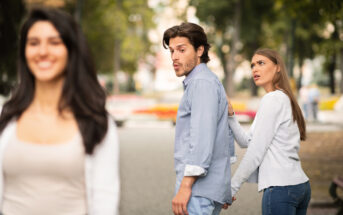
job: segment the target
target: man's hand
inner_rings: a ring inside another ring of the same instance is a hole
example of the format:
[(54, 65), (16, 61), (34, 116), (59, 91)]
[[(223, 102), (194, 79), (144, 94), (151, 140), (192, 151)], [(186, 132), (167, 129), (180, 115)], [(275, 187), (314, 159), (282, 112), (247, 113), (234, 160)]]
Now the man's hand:
[(194, 183), (197, 179), (197, 177), (191, 176), (186, 176), (182, 179), (181, 184), (179, 190), (175, 197), (173, 198), (172, 203), (172, 208), (174, 215), (188, 215), (187, 206), (189, 200), (191, 196), (192, 191), (192, 187)]
[(188, 215), (187, 206), (189, 200), (191, 196), (191, 191), (192, 193), (191, 187), (180, 187), (179, 191), (173, 199), (172, 202), (172, 207), (174, 215)]
[[(226, 203), (222, 206), (222, 209), (226, 209), (224, 210), (228, 209), (229, 206), (232, 206), (230, 204)], [(232, 197), (232, 203), (237, 199), (234, 197)]]

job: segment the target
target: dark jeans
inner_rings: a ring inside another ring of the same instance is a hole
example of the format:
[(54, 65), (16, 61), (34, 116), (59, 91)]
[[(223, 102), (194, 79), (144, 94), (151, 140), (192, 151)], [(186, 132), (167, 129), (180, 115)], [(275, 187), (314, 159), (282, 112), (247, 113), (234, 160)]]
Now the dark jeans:
[(309, 181), (301, 184), (296, 185), (284, 186), (276, 186), (270, 187), (264, 190), (262, 202), (262, 214), (265, 215), (306, 215), (307, 208), (311, 197), (311, 190)]

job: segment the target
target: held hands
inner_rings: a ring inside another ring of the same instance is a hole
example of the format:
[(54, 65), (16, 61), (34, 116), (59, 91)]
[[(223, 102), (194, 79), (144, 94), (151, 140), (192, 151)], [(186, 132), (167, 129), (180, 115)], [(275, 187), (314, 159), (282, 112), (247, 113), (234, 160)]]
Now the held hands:
[[(222, 209), (226, 209), (224, 210), (228, 209), (229, 206), (232, 206), (230, 204), (226, 203), (222, 206)], [(233, 196), (232, 199), (232, 203), (237, 199)]]
[(234, 111), (231, 103), (228, 96), (226, 96), (228, 103), (228, 115), (230, 116), (234, 115)]
[(191, 196), (191, 191), (192, 193), (191, 187), (187, 186), (181, 186), (178, 192), (172, 201), (172, 208), (174, 215), (188, 215), (187, 206), (189, 200)]

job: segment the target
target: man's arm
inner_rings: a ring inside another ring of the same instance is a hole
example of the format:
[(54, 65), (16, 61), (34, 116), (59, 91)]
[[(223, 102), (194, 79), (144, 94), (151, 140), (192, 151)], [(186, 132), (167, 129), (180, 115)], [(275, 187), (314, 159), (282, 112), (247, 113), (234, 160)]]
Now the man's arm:
[(173, 211), (175, 215), (181, 215), (188, 214), (187, 205), (192, 193), (192, 185), (194, 184), (198, 177), (205, 177), (211, 163), (216, 132), (218, 112), (218, 96), (215, 85), (207, 80), (198, 80), (189, 84), (188, 88), (187, 99), (191, 107), (190, 134), (189, 149), (187, 155), (187, 160), (184, 172), (184, 177), (182, 181), (178, 192), (172, 201)]
[(191, 196), (192, 190), (192, 186), (195, 182), (197, 179), (197, 177), (195, 176), (186, 176), (182, 179), (181, 184), (179, 190), (175, 197), (173, 198), (172, 203), (172, 207), (174, 215), (184, 215), (184, 214), (188, 215), (187, 206), (189, 200)]

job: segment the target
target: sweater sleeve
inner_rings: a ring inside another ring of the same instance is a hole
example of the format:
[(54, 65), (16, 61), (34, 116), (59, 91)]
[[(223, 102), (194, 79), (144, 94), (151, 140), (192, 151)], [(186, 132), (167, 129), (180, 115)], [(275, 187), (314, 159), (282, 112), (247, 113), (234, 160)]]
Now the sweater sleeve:
[(93, 164), (91, 183), (91, 198), (92, 206), (91, 211), (87, 212), (91, 215), (115, 215), (118, 213), (119, 201), (119, 192), (120, 188), (119, 179), (119, 145), (116, 127), (110, 116), (108, 125), (109, 124), (107, 133), (103, 140), (101, 144), (97, 146), (92, 156)]
[(248, 132), (245, 131), (240, 124), (235, 116), (235, 115), (228, 117), (229, 126), (231, 129), (233, 133), (235, 139), (238, 145), (242, 148), (247, 148), (251, 140), (252, 135), (250, 131)]
[(273, 96), (273, 94), (268, 94), (261, 100), (261, 105), (257, 114), (256, 120), (250, 143), (246, 153), (243, 158), (232, 179), (231, 187), (233, 196), (235, 195), (243, 183), (247, 181), (250, 175), (260, 166), (269, 147), (281, 122), (281, 117), (280, 117), (283, 105), (282, 101), (277, 100), (277, 97)]

